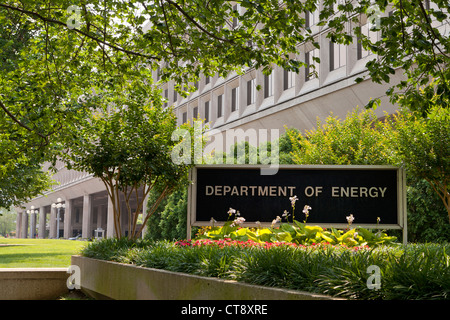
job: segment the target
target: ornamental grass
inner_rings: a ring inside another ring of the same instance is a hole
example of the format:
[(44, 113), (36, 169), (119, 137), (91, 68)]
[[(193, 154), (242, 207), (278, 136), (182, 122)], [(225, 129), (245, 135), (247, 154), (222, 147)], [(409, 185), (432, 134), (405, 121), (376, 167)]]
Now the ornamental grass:
[[(388, 246), (384, 245), (371, 248), (367, 246), (357, 246), (335, 245), (324, 243), (305, 245), (281, 242), (273, 243), (263, 243), (250, 240), (244, 241), (225, 239), (214, 240), (210, 239), (200, 239), (189, 241), (161, 241), (104, 239), (90, 243), (82, 252), (82, 256), (131, 264), (139, 266), (192, 274), (202, 276), (213, 277), (266, 286), (306, 291), (351, 299), (375, 300), (380, 299), (450, 299), (450, 257), (447, 253), (450, 249), (450, 244), (415, 244)], [(381, 272), (379, 288), (371, 288), (367, 285), (371, 275), (368, 271), (369, 266), (377, 266)]]

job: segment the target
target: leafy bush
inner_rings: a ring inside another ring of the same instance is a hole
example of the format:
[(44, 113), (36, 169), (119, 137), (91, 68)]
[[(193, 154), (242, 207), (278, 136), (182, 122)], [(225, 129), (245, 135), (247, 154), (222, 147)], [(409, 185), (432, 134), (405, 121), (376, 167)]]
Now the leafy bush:
[(304, 135), (297, 131), (289, 130), (287, 132), (293, 146), (292, 158), (294, 163), (299, 164), (320, 164), (355, 165), (360, 164), (369, 165), (393, 164), (393, 160), (383, 131), (375, 113), (371, 110), (360, 111), (356, 109), (348, 113), (347, 117), (342, 121), (339, 118), (332, 116), (327, 117), (323, 125), (319, 120), (317, 123), (317, 128), (309, 131)]
[[(321, 244), (307, 246), (284, 243), (259, 243), (251, 241), (200, 240), (171, 242), (167, 241), (153, 242), (144, 239), (134, 242), (113, 239), (106, 239), (90, 243), (83, 251), (84, 256), (110, 260), (142, 266), (205, 276), (219, 277), (253, 284), (322, 293), (352, 299), (450, 299), (450, 267), (449, 244), (415, 244), (392, 246), (380, 246), (372, 249), (339, 245)], [(380, 267), (381, 281), (379, 290), (371, 289), (366, 285), (370, 275), (367, 271), (372, 264)]]
[[(145, 236), (146, 239), (155, 240), (161, 240), (165, 239), (170, 240), (182, 239), (186, 237), (187, 229), (186, 218), (187, 220), (187, 187), (182, 186), (169, 196), (164, 203), (161, 204), (149, 220), (148, 225), (148, 230)], [(153, 199), (149, 199), (150, 204)]]
[[(205, 228), (198, 234), (197, 239), (214, 239), (212, 240), (227, 239), (241, 241), (246, 241), (250, 240), (258, 243), (271, 242), (283, 242), (304, 245), (308, 245), (322, 243), (335, 245), (340, 244), (353, 247), (358, 246), (376, 246), (395, 243), (396, 237), (388, 235), (380, 230), (375, 233), (370, 230), (360, 227), (354, 228), (350, 228), (351, 221), (347, 230), (340, 230), (332, 228), (328, 230), (318, 226), (307, 225), (294, 220), (290, 223), (282, 223), (278, 227), (279, 217), (273, 221), (271, 228), (255, 228), (241, 227), (240, 222), (246, 221), (234, 209), (230, 208), (229, 215), (236, 214), (235, 220), (228, 220), (222, 227), (215, 227)], [(307, 211), (305, 207), (304, 212)]]
[(450, 146), (449, 142), (450, 138), (450, 109), (439, 106), (434, 104), (426, 118), (410, 113), (400, 113), (392, 118), (392, 121), (387, 122), (385, 126), (385, 130), (392, 133), (389, 137), (389, 141), (392, 145), (397, 155), (412, 177), (426, 180), (441, 199), (447, 211), (449, 221), (450, 223)]
[(408, 240), (412, 242), (450, 242), (450, 225), (447, 218), (447, 214), (441, 200), (432, 188), (430, 184), (424, 180), (419, 180), (414, 182), (409, 182), (407, 188), (407, 201), (408, 223)]

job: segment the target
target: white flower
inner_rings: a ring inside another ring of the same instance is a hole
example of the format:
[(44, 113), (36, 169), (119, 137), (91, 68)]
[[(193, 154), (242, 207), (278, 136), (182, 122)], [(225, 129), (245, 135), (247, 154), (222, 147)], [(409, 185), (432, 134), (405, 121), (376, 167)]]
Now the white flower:
[(229, 211), (228, 212), (229, 216), (230, 216), (235, 213), (236, 213), (236, 210), (230, 207)]
[(245, 218), (241, 217), (239, 217), (235, 219), (234, 222), (239, 225), (240, 224), (244, 223), (245, 222)]
[(236, 218), (230, 226), (233, 227), (237, 225), (239, 225), (245, 222), (245, 218), (241, 217), (237, 217), (239, 218)]
[(351, 213), (349, 217), (348, 215), (346, 218), (349, 225), (351, 225), (353, 223), (354, 219), (353, 215)]
[(272, 222), (272, 227), (281, 221), (281, 219), (278, 215), (276, 218), (276, 220), (275, 218)]
[(291, 200), (291, 205), (294, 206), (295, 206), (295, 203), (298, 199), (296, 195), (292, 196), (294, 197), (289, 197), (290, 202)]
[(305, 205), (303, 211), (304, 214), (308, 215), (309, 214), (309, 210), (313, 209), (310, 207), (311, 206)]
[(282, 216), (282, 217), (286, 218), (290, 216), (289, 212), (286, 210), (284, 210), (284, 212)]

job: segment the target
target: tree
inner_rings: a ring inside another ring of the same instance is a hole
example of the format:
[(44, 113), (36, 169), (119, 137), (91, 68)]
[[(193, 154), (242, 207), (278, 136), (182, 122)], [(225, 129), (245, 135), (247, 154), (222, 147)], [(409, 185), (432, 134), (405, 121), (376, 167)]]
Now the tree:
[(16, 215), (3, 209), (0, 209), (0, 236), (7, 236), (15, 230), (16, 222), (15, 224), (16, 216)]
[(427, 181), (442, 201), (447, 211), (450, 220), (450, 146), (448, 142), (450, 141), (450, 110), (439, 105), (435, 105), (426, 118), (420, 117), (410, 113), (402, 113), (395, 115), (385, 126), (388, 131), (392, 133), (389, 138), (398, 156), (410, 174), (418, 179), (423, 179)]
[[(0, 3), (0, 59), (2, 63), (0, 70), (0, 138), (2, 146), (7, 146), (1, 153), (0, 170), (4, 179), (14, 183), (13, 175), (17, 173), (14, 168), (18, 162), (36, 164), (47, 160), (58, 152), (58, 146), (77, 134), (78, 124), (84, 122), (98, 106), (99, 92), (119, 92), (127, 89), (130, 83), (144, 79), (148, 90), (155, 90), (155, 85), (152, 81), (152, 72), (165, 62), (161, 70), (162, 80), (175, 79), (180, 92), (202, 72), (208, 74), (219, 73), (223, 75), (232, 70), (241, 71), (244, 65), (269, 69), (271, 63), (285, 63), (297, 68), (301, 63), (289, 58), (288, 53), (296, 51), (296, 44), (304, 39), (301, 28), (303, 19), (298, 19), (296, 12), (303, 8), (303, 3), (295, 2), (285, 7), (267, 0), (258, 3), (244, 2), (240, 4), (248, 10), (243, 17), (228, 1), (218, 1), (206, 4), (201, 1), (182, 2), (166, 1), (98, 1), (82, 2), (74, 7), (72, 1), (61, 0), (45, 1), (26, 0), (22, 1), (8, 0)], [(237, 19), (241, 24), (240, 28), (233, 27), (233, 19)], [(151, 22), (145, 32), (143, 27), (147, 21)]]
[[(62, 151), (58, 156), (70, 168), (91, 173), (103, 181), (113, 205), (115, 235), (120, 238), (123, 234), (121, 223), (121, 218), (123, 214), (128, 214), (128, 238), (134, 239), (141, 233), (147, 221), (157, 208), (162, 200), (172, 192), (174, 188), (187, 181), (187, 174), (190, 164), (175, 164), (172, 160), (172, 150), (179, 142), (171, 137), (176, 128), (176, 118), (171, 108), (163, 109), (160, 95), (154, 91), (139, 86), (134, 81), (127, 92), (116, 93), (108, 99), (108, 94), (100, 94), (99, 105), (91, 117), (74, 125), (77, 129), (61, 146)], [(158, 195), (147, 212), (140, 229), (137, 228), (138, 215), (143, 207), (144, 200), (151, 190), (155, 190)], [(124, 213), (120, 204), (121, 194), (125, 198), (126, 209)], [(133, 195), (136, 200), (136, 207), (129, 201)]]
[[(350, 22), (355, 36), (365, 49), (377, 54), (376, 58), (369, 61), (366, 65), (370, 79), (377, 83), (390, 83), (390, 75), (395, 74), (396, 69), (401, 68), (404, 78), (397, 84), (390, 87), (386, 92), (392, 102), (426, 116), (432, 104), (429, 100), (435, 95), (442, 107), (448, 107), (448, 97), (450, 93), (449, 54), (450, 44), (447, 31), (449, 22), (448, 1), (442, 0), (425, 1), (417, 0), (404, 0), (384, 1), (360, 0), (356, 4), (349, 1), (339, 1), (338, 6), (334, 0), (325, 0), (319, 25), (328, 25), (334, 30), (328, 34), (332, 41), (348, 44), (356, 39), (345, 28), (345, 22)], [(370, 35), (363, 32), (361, 27), (366, 21), (371, 31), (381, 31), (381, 37), (377, 40), (371, 39)], [(377, 99), (369, 101), (368, 106), (373, 106)], [(363, 81), (359, 77), (356, 82)]]

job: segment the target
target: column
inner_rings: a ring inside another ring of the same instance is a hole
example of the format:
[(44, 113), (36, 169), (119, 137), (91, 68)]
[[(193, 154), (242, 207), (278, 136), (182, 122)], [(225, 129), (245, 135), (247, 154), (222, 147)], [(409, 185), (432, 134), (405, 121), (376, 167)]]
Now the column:
[(22, 229), (21, 238), (27, 238), (28, 236), (28, 214), (25, 212), (23, 212), (22, 217)]
[[(36, 232), (36, 214), (37, 213), (33, 212), (31, 213), (30, 214), (30, 238), (35, 238)], [(33, 211), (35, 211), (34, 209)]]
[(108, 238), (111, 238), (115, 236), (114, 221), (114, 219), (113, 204), (111, 199), (108, 195), (107, 214), (107, 234), (106, 234)]
[(40, 207), (39, 210), (39, 223), (38, 234), (38, 238), (43, 239), (45, 238), (46, 226), (46, 216), (45, 207)]
[(57, 208), (51, 206), (49, 225), (49, 238), (51, 239), (55, 239), (57, 234), (56, 230), (57, 226)]
[(66, 200), (65, 203), (64, 223), (64, 238), (68, 239), (69, 238), (73, 236), (72, 231), (72, 200)]
[(91, 196), (88, 194), (83, 196), (83, 202), (82, 223), (82, 238), (92, 238), (92, 222), (91, 224), (92, 217)]
[(16, 238), (21, 238), (22, 224), (22, 217), (23, 213), (21, 212), (17, 212), (16, 223)]

